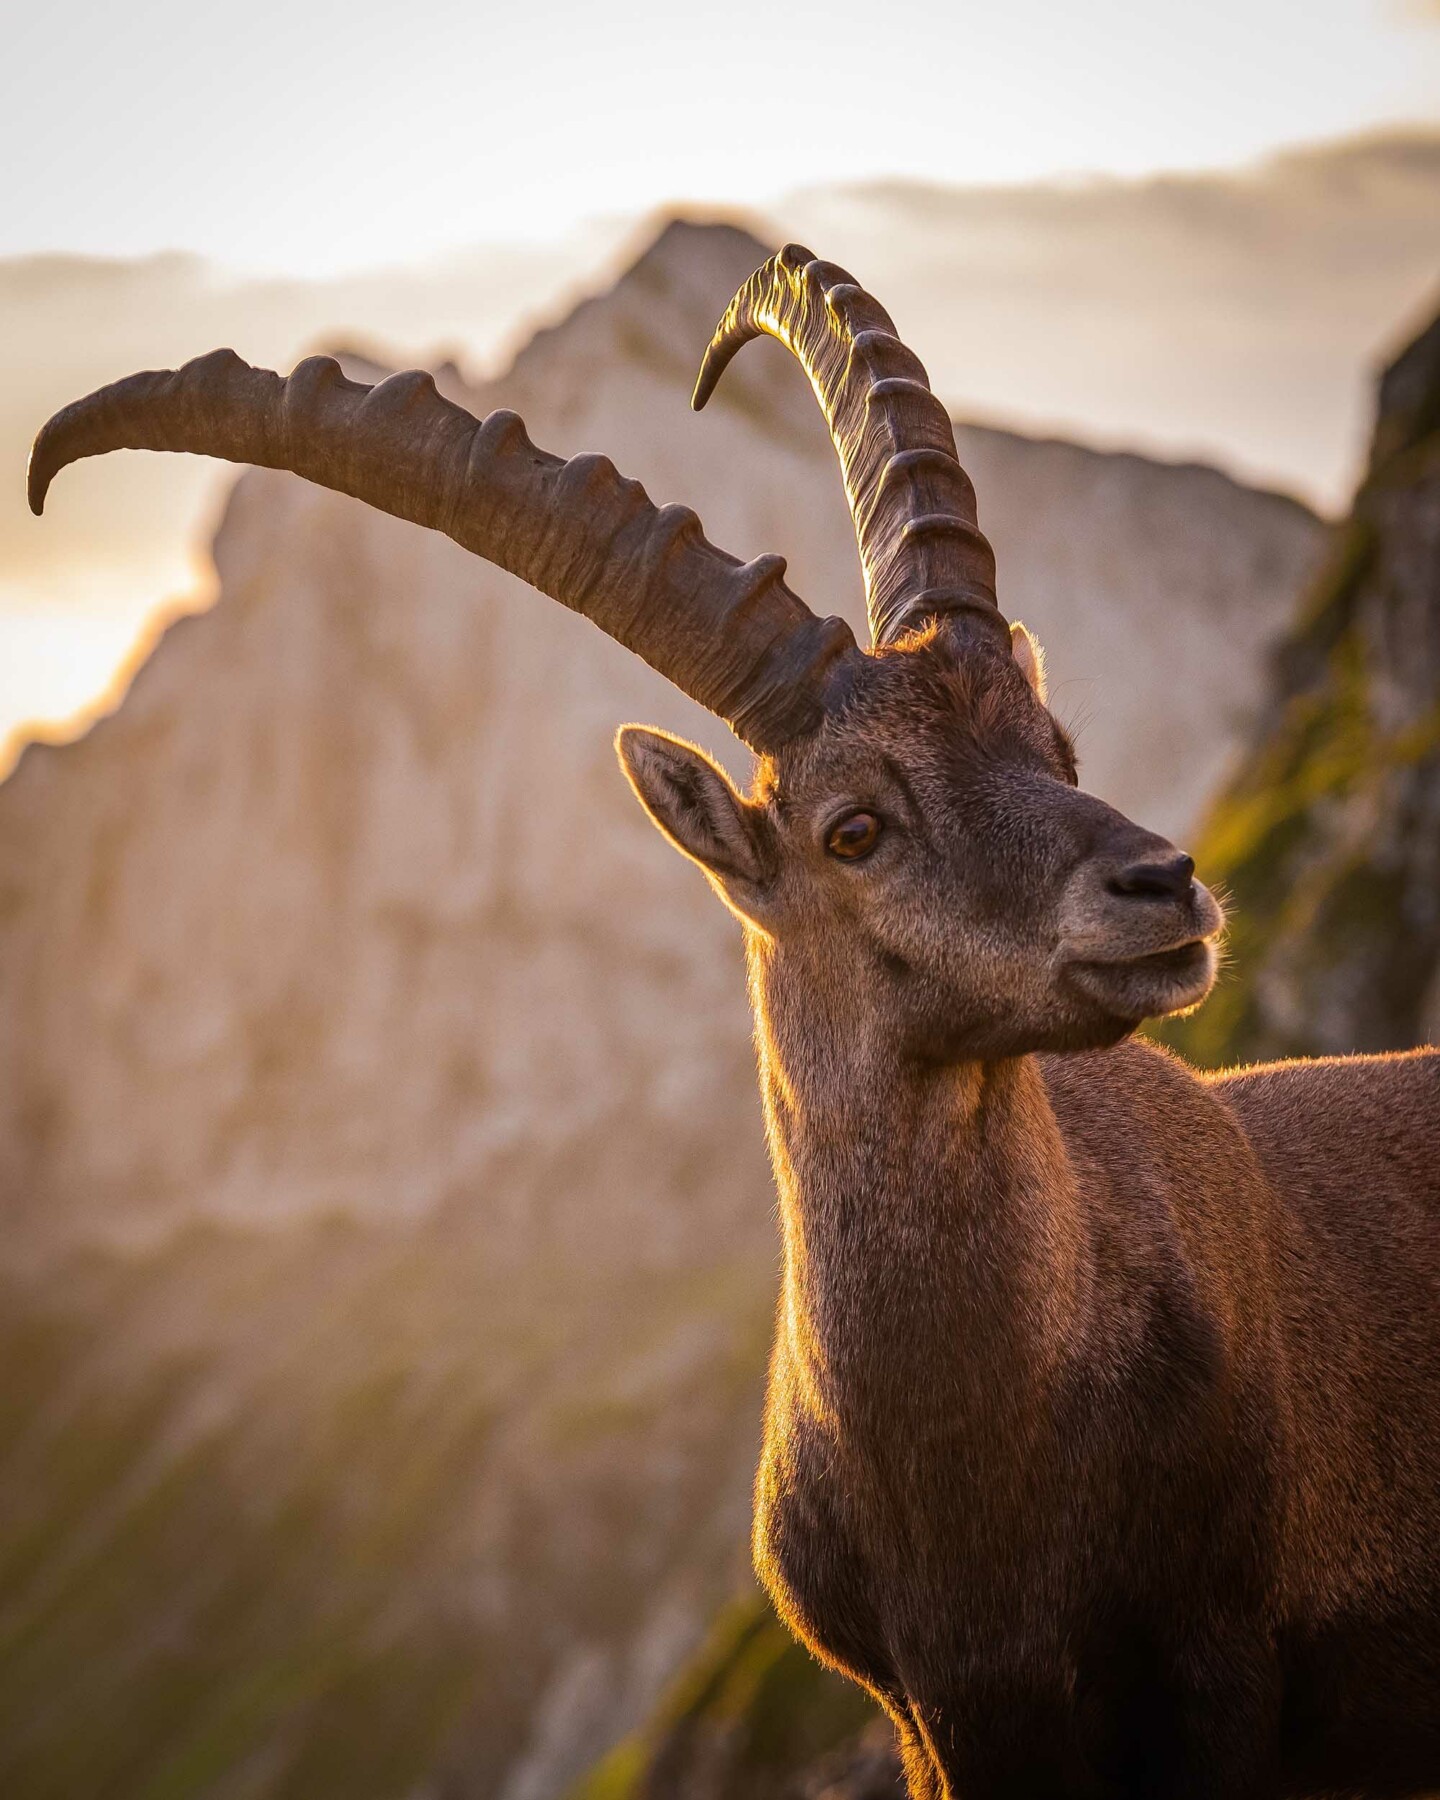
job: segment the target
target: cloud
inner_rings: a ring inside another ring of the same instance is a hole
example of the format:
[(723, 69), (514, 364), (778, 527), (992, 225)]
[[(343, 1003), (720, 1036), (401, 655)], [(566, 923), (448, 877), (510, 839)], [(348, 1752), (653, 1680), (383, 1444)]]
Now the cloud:
[(1297, 150), (1237, 171), (973, 190), (899, 182), (866, 183), (796, 195), (782, 210), (784, 225), (879, 288), (942, 392), (964, 411), (1209, 457), (1335, 505), (1343, 504), (1365, 443), (1374, 366), (1417, 315), (1440, 300), (1440, 133), (1415, 129)]

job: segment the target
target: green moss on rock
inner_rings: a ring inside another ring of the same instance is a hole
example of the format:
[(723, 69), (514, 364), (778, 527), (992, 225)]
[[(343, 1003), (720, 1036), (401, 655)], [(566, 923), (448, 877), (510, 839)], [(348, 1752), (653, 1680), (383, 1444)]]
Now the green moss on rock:
[(1227, 899), (1231, 919), (1228, 964), (1214, 997), (1193, 1015), (1159, 1026), (1154, 1035), (1207, 1067), (1278, 1056), (1402, 1048), (1431, 1035), (1440, 958), (1440, 484), (1440, 326), (1439, 320), (1387, 372), (1370, 471), (1324, 570), (1276, 657), (1272, 703), (1245, 763), (1215, 802), (1196, 850), (1202, 871)]

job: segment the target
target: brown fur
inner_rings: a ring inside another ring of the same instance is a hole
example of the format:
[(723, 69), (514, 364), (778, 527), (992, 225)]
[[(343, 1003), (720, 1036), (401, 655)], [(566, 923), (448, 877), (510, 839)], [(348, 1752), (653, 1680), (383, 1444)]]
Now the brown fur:
[[(620, 752), (642, 801), (744, 921), (785, 1256), (755, 1517), (756, 1564), (784, 1618), (820, 1656), (870, 1689), (897, 1721), (913, 1800), (992, 1796), (1246, 1796), (1413, 1793), (1440, 1782), (1440, 1063), (1436, 1053), (1287, 1065), (1210, 1079), (1128, 1036), (1141, 1018), (1198, 1002), (1210, 984), (1220, 912), (1203, 888), (1161, 890), (1143, 872), (1174, 865), (1175, 851), (1076, 789), (1070, 748), (1040, 702), (1034, 658), (1011, 663), (952, 628), (867, 659), (865, 678), (818, 734), (761, 766), (748, 801), (697, 750), (631, 727)], [(852, 865), (826, 853), (828, 826), (862, 808), (885, 827), (873, 856)]]

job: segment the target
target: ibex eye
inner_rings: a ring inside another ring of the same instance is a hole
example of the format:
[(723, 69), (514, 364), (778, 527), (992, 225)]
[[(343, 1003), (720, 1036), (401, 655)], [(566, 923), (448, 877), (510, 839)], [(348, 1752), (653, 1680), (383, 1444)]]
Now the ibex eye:
[(869, 854), (878, 841), (881, 831), (881, 822), (874, 814), (862, 811), (846, 816), (832, 827), (827, 837), (826, 847), (830, 854), (846, 860), (856, 860)]

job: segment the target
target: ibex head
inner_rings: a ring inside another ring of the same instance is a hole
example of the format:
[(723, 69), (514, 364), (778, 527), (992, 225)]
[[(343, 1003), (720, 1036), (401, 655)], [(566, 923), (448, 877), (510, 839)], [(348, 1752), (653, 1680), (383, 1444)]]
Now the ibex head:
[(1046, 709), (1034, 649), (1020, 626), (1013, 657), (943, 623), (934, 623), (870, 659), (848, 698), (813, 733), (762, 760), (749, 798), (702, 751), (661, 733), (632, 725), (619, 733), (620, 756), (640, 798), (666, 835), (698, 863), (757, 939), (756, 951), (795, 970), (810, 992), (828, 992), (836, 1024), (882, 1023), (897, 1051), (938, 1059), (1092, 1047), (1114, 1042), (1145, 1018), (1197, 1004), (1212, 984), (1220, 910), (1207, 891), (1192, 880), (1192, 859), (1077, 788), (1069, 741)]
[(1110, 1043), (1147, 1017), (1198, 1003), (1210, 987), (1221, 912), (1180, 853), (1077, 790), (1070, 743), (1046, 709), (1039, 653), (1022, 627), (1009, 628), (995, 602), (994, 567), (947, 417), (883, 309), (844, 273), (789, 245), (737, 294), (706, 355), (694, 401), (702, 406), (735, 351), (761, 332), (780, 338), (805, 366), (839, 453), (864, 569), (873, 648), (863, 652), (842, 620), (817, 618), (786, 586), (779, 556), (743, 564), (709, 544), (688, 507), (654, 505), (601, 455), (559, 460), (534, 447), (515, 415), (498, 411), (482, 422), (440, 396), (428, 374), (408, 372), (370, 388), (348, 381), (333, 360), (313, 357), (284, 380), (223, 350), (174, 371), (134, 375), (67, 407), (45, 426), (31, 455), (30, 504), (39, 513), (53, 475), (77, 458), (123, 447), (188, 451), (286, 469), (442, 532), (588, 617), (730, 725), (761, 757), (753, 795), (744, 799), (704, 754), (658, 732), (626, 727), (619, 748), (633, 784), (660, 827), (704, 868), (755, 939), (840, 991), (883, 998), (899, 1042), (923, 1054), (997, 1055)]
[(702, 406), (734, 352), (762, 331), (786, 343), (806, 368), (840, 456), (863, 564), (874, 651), (837, 658), (817, 725), (764, 755), (749, 799), (700, 751), (662, 733), (627, 726), (617, 742), (636, 792), (664, 833), (699, 864), (752, 933), (761, 958), (795, 965), (808, 991), (830, 995), (836, 1020), (882, 1021), (896, 1049), (941, 1058), (1096, 1046), (1115, 1041), (1144, 1019), (1198, 1004), (1212, 985), (1221, 912), (1183, 853), (1077, 789), (1073, 746), (1047, 709), (1041, 652), (1023, 625), (1007, 626), (995, 600), (993, 554), (978, 529), (973, 489), (958, 463), (950, 422), (883, 310), (842, 271), (791, 245), (741, 289), (711, 343), (695, 394)]

